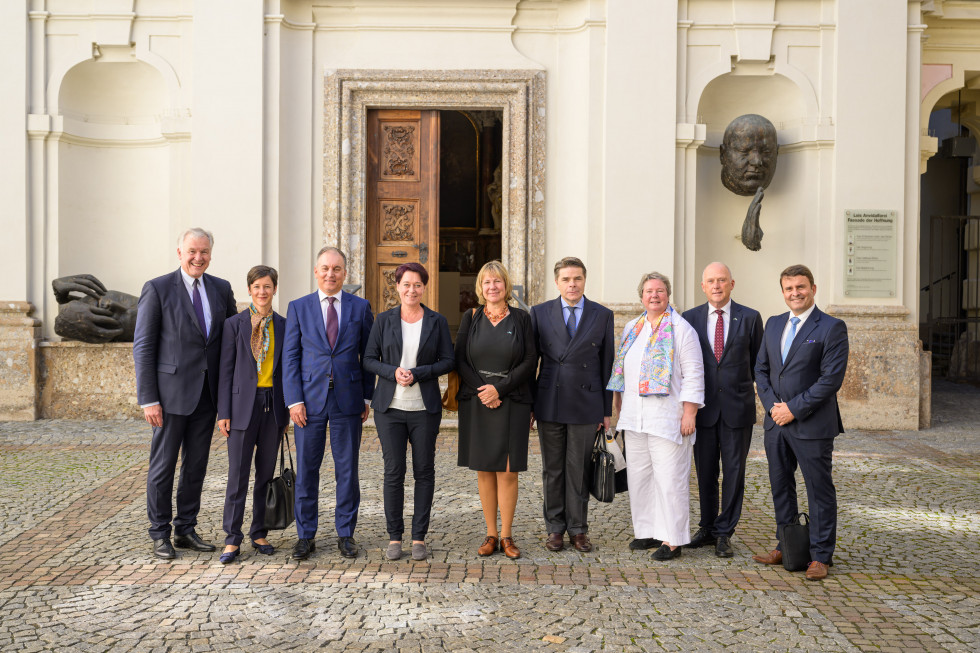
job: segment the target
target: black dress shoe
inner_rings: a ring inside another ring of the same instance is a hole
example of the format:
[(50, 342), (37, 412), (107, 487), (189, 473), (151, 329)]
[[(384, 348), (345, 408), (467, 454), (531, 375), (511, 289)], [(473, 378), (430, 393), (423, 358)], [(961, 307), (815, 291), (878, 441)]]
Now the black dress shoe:
[(661, 540), (653, 538), (638, 538), (631, 541), (629, 545), (629, 549), (634, 551), (637, 550), (647, 550), (661, 546), (662, 542)]
[(667, 561), (681, 556), (684, 548), (681, 546), (671, 549), (669, 545), (664, 544), (652, 554), (652, 558), (659, 561)]
[(357, 545), (353, 537), (338, 537), (338, 548), (342, 556), (346, 558), (357, 558)]
[(154, 547), (153, 552), (156, 557), (161, 559), (170, 560), (177, 558), (176, 553), (172, 545), (169, 537), (168, 537), (156, 540), (153, 540)]
[(187, 548), (201, 552), (215, 552), (216, 546), (203, 541), (193, 530), (183, 535), (176, 535), (174, 539), (174, 545), (179, 548)]
[(727, 558), (733, 557), (733, 550), (728, 536), (718, 536), (715, 548), (716, 557)]
[(294, 548), (292, 554), (292, 558), (296, 560), (303, 560), (308, 558), (316, 549), (314, 538), (300, 538)]
[(683, 546), (694, 549), (699, 548), (707, 544), (716, 544), (716, 537), (712, 535), (709, 529), (701, 527), (697, 530), (690, 543)]

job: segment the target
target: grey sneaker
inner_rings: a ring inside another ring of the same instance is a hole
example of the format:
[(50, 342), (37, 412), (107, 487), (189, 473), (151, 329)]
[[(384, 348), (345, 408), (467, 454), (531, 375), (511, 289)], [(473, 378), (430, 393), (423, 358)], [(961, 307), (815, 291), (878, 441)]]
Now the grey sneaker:
[(401, 558), (402, 552), (402, 546), (401, 542), (393, 542), (388, 544), (386, 551), (386, 557), (390, 560), (397, 560)]
[(427, 557), (427, 549), (425, 543), (413, 543), (412, 548), (412, 559), (418, 561), (425, 560)]

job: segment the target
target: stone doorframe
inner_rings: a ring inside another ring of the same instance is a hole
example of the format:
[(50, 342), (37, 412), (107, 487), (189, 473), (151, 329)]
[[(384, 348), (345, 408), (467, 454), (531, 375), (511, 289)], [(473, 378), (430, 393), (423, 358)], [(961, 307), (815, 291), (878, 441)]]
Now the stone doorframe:
[(524, 287), (526, 303), (541, 301), (546, 283), (544, 252), (544, 209), (545, 73), (537, 70), (454, 70), (426, 71), (383, 70), (328, 70), (324, 79), (323, 243), (339, 246), (348, 256), (348, 283), (365, 282), (367, 113), (368, 108), (458, 109), (499, 110), (503, 112), (502, 178), (510, 180), (502, 199), (502, 258), (515, 284)]

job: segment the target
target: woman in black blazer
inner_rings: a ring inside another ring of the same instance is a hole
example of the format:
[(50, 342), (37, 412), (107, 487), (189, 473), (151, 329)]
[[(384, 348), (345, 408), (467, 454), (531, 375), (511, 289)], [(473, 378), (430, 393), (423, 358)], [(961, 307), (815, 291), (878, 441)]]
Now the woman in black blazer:
[(454, 355), (447, 319), (420, 303), (429, 277), (423, 265), (414, 262), (400, 265), (395, 272), (396, 288), (401, 302), (399, 306), (379, 314), (373, 325), (363, 358), (363, 369), (378, 376), (372, 404), (384, 462), (384, 499), (387, 528), (390, 539), (386, 554), (389, 560), (401, 558), (404, 524), (403, 515), (407, 444), (411, 442), (415, 485), (412, 527), (412, 558), (423, 561), (428, 555), (424, 540), (428, 530), (434, 486), (434, 466), (435, 444), (441, 421), (442, 409), (438, 378), (454, 368)]
[(224, 322), (220, 360), (217, 423), (228, 444), (229, 469), (224, 510), (223, 527), (227, 535), (225, 549), (219, 559), (225, 565), (238, 558), (243, 537), (242, 526), (253, 451), (255, 455), (255, 476), (252, 520), (249, 534), (253, 548), (266, 555), (273, 555), (274, 547), (266, 540), (265, 515), (265, 498), (267, 486), (273, 475), (281, 438), (288, 424), (288, 416), (283, 393), (281, 354), (285, 333), (285, 318), (272, 310), (272, 301), (277, 289), (278, 274), (274, 268), (260, 265), (252, 268), (247, 275), (248, 291), (252, 301), (250, 307)]

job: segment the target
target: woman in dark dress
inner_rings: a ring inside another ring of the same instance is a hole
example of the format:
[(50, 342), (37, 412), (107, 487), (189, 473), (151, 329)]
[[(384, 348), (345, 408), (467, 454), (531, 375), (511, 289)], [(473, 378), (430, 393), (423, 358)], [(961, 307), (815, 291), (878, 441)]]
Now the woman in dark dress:
[[(532, 399), (530, 387), (537, 361), (529, 313), (508, 304), (512, 288), (506, 269), (499, 261), (490, 261), (481, 268), (476, 281), (476, 293), (482, 308), (464, 313), (455, 344), (456, 367), (460, 376), (458, 464), (477, 471), (479, 492), (488, 534), (477, 552), (482, 556), (492, 555), (499, 548), (508, 557), (514, 559), (521, 557), (511, 532), (518, 494), (518, 472), (526, 470)], [(498, 507), (500, 515), (500, 528), (498, 533), (497, 522)]]

